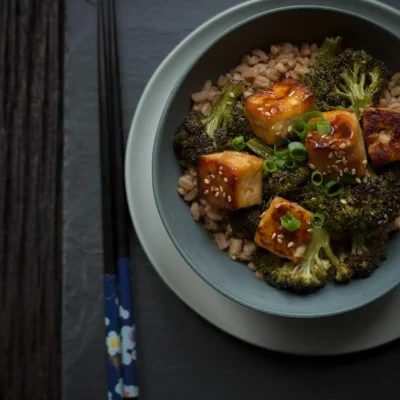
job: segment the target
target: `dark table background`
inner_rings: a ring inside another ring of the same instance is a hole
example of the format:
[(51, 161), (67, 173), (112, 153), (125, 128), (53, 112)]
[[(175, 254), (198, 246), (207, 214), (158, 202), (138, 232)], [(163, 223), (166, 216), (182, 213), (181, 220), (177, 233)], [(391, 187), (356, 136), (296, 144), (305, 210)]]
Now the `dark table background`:
[[(330, 358), (313, 358), (282, 355), (252, 347), (235, 339), (213, 327), (184, 305), (164, 284), (151, 266), (137, 240), (134, 236), (132, 242), (133, 253), (135, 306), (138, 335), (138, 363), (141, 398), (145, 400), (162, 400), (287, 399), (291, 398), (332, 400), (393, 398), (400, 387), (400, 343), (394, 343), (372, 351), (356, 355)], [(65, 108), (64, 121), (65, 131), (64, 154), (64, 271), (62, 343), (63, 358), (62, 375), (63, 400), (105, 399), (106, 395), (102, 268), (97, 106), (96, 47), (96, 7), (84, 0), (68, 0), (66, 4)], [(119, 32), (125, 132), (128, 132), (136, 104), (149, 78), (159, 64), (175, 45), (191, 31), (213, 15), (240, 2), (236, 0), (116, 0)], [(400, 0), (390, 0), (388, 4), (400, 7)]]

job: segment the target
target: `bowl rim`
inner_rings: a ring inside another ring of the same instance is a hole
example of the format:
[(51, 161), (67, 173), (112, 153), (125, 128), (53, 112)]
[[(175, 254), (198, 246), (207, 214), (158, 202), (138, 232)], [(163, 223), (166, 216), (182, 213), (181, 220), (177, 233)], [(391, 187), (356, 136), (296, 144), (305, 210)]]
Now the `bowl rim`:
[[(216, 283), (196, 265), (198, 264), (185, 249), (176, 235), (167, 222), (163, 209), (162, 195), (158, 189), (156, 171), (160, 162), (155, 155), (159, 153), (161, 133), (165, 124), (173, 100), (182, 83), (192, 69), (208, 50), (224, 37), (239, 28), (266, 15), (271, 14), (294, 10), (320, 10), (331, 11), (352, 16), (365, 21), (376, 26), (394, 36), (400, 41), (400, 31), (397, 33), (383, 25), (382, 23), (374, 20), (364, 15), (330, 5), (300, 5), (302, 4), (273, 8), (253, 15), (231, 26), (220, 34), (206, 46), (202, 50), (186, 67), (174, 85), (167, 99), (160, 117), (154, 139), (152, 155), (151, 171), (153, 194), (158, 212), (164, 227), (176, 249), (193, 271), (203, 280), (214, 289), (229, 299), (248, 308), (261, 312), (281, 317), (298, 318), (319, 318), (328, 317), (353, 311), (357, 309), (365, 306), (379, 299), (397, 287), (400, 283), (400, 277), (385, 289), (371, 298), (359, 302), (350, 306), (326, 312), (303, 312), (297, 313), (281, 311), (274, 308), (260, 307), (248, 301), (242, 299), (235, 294)], [(391, 7), (386, 4), (380, 3), (373, 0), (363, 0), (372, 5), (383, 8), (400, 18), (400, 11)], [(191, 34), (192, 35), (197, 34), (197, 30)], [(218, 15), (213, 18), (218, 18), (221, 14)]]

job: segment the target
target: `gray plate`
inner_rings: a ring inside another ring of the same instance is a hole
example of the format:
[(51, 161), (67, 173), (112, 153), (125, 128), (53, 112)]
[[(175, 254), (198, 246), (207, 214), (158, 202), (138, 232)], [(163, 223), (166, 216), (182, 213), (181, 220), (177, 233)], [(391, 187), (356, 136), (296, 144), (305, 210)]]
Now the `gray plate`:
[[(139, 238), (146, 252), (159, 274), (177, 295), (198, 313), (218, 327), (239, 338), (259, 346), (278, 351), (302, 354), (337, 354), (357, 351), (373, 347), (391, 341), (400, 335), (400, 312), (397, 305), (400, 299), (400, 291), (397, 289), (378, 301), (362, 309), (339, 316), (309, 320), (299, 320), (270, 316), (241, 306), (219, 294), (198, 277), (184, 261), (170, 240), (157, 213), (153, 196), (151, 180), (151, 158), (154, 136), (160, 115), (173, 86), (187, 65), (215, 38), (230, 26), (246, 18), (264, 11), (269, 7), (290, 6), (297, 2), (289, 0), (285, 1), (262, 1), (243, 4), (227, 11), (211, 20), (198, 29), (203, 35), (191, 35), (174, 50), (161, 65), (153, 76), (146, 89), (139, 104), (131, 129), (126, 158), (126, 177), (129, 205)], [(346, 1), (325, 1), (326, 5), (342, 6), (356, 13), (360, 3), (371, 17), (379, 13), (387, 14), (387, 24), (395, 27), (399, 17), (390, 9), (380, 4), (361, 1), (353, 1), (345, 6)], [(308, 4), (319, 4), (312, 1)]]

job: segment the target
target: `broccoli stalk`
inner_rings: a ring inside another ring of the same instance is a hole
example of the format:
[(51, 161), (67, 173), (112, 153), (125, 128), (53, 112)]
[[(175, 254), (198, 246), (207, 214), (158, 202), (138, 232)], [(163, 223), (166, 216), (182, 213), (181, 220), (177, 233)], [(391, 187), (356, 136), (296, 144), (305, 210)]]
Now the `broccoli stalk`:
[(353, 272), (346, 262), (338, 258), (334, 253), (331, 247), (329, 232), (323, 228), (314, 228), (311, 242), (301, 263), (297, 265), (289, 261), (285, 262), (281, 259), (280, 263), (271, 256), (270, 253), (261, 252), (257, 252), (253, 260), (258, 271), (262, 272), (266, 281), (271, 285), (279, 289), (284, 289), (298, 293), (312, 293), (325, 285), (331, 276), (338, 282), (348, 281), (351, 277)]
[(246, 141), (251, 134), (246, 132), (248, 126), (248, 122), (244, 116), (243, 105), (243, 97), (242, 92), (245, 85), (241, 82), (233, 81), (228, 83), (220, 97), (207, 117), (202, 117), (196, 112), (192, 111), (188, 113), (183, 123), (174, 134), (174, 146), (181, 159), (192, 165), (195, 164), (198, 156), (222, 151), (231, 148), (231, 143), (232, 139), (240, 135), (246, 136)]
[[(351, 103), (351, 107), (355, 112), (359, 118), (365, 108), (372, 106), (374, 98), (377, 92), (381, 90), (382, 86), (382, 80), (383, 80), (381, 71), (379, 67), (375, 67), (373, 71), (367, 72), (361, 71), (361, 65), (355, 62), (352, 72), (347, 70), (340, 75), (343, 81), (338, 83), (336, 89), (336, 94), (346, 99)], [(366, 79), (368, 75), (370, 79), (370, 83), (366, 86)]]
[(242, 92), (244, 88), (244, 84), (242, 83), (233, 82), (226, 87), (210, 113), (207, 117), (202, 118), (201, 121), (204, 126), (204, 130), (210, 137), (214, 138), (215, 131), (219, 128), (226, 128), (232, 121), (233, 102), (236, 97)]

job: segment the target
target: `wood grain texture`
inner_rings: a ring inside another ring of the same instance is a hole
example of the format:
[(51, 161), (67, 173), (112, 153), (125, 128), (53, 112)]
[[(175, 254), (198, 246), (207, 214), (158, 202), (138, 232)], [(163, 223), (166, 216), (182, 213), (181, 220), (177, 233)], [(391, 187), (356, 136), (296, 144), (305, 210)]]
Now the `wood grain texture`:
[(0, 337), (0, 398), (5, 400), (24, 399), (56, 399), (60, 397), (61, 246), (61, 175), (62, 135), (61, 122), (62, 116), (63, 0), (2, 0), (0, 4), (0, 316), (1, 320)]

